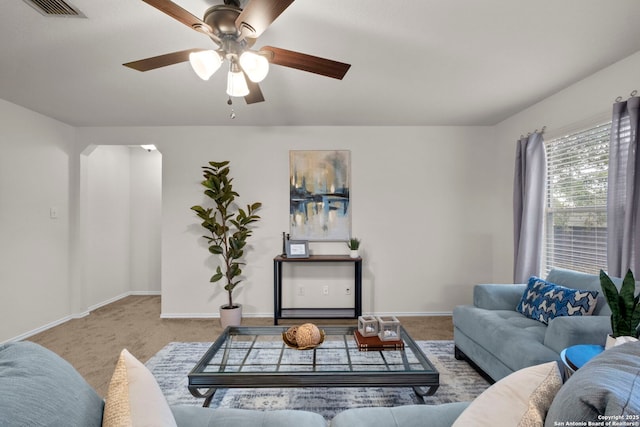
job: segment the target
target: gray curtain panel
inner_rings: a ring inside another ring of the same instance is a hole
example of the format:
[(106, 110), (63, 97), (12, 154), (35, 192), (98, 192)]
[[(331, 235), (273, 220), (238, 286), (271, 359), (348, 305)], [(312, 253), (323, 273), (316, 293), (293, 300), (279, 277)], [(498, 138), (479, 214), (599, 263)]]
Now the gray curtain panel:
[(608, 177), (607, 210), (608, 234), (607, 246), (608, 266), (608, 274), (618, 277), (623, 277), (630, 268), (636, 276), (640, 275), (640, 152), (638, 148), (638, 137), (640, 97), (631, 97), (627, 101), (614, 103), (613, 110), (610, 145), (610, 153)]
[(545, 190), (546, 182), (546, 156), (543, 137), (542, 133), (536, 132), (526, 137), (522, 137), (517, 143), (515, 166), (514, 193), (514, 283), (526, 283), (529, 277), (533, 275), (539, 275), (542, 252), (542, 240)]

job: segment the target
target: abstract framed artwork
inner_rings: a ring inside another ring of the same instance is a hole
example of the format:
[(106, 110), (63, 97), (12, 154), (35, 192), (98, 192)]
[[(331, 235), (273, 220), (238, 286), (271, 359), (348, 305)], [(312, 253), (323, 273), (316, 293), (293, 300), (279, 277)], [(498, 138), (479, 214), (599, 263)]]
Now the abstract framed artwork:
[(290, 229), (291, 239), (314, 241), (345, 241), (349, 239), (351, 230), (350, 182), (350, 151), (346, 150), (291, 150), (290, 155)]

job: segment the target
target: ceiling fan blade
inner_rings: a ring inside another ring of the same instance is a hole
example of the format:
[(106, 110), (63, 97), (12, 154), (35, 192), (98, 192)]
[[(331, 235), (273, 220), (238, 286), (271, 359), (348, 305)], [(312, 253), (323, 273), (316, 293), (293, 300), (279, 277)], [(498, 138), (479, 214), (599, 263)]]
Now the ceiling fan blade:
[(263, 52), (270, 52), (268, 59), (270, 63), (283, 66), (297, 69), (341, 80), (352, 65), (344, 63), (314, 56), (297, 52), (270, 46), (265, 46), (259, 50)]
[(249, 90), (249, 94), (244, 97), (247, 104), (251, 104), (265, 101), (265, 100), (260, 87), (258, 83), (252, 82), (244, 72), (243, 73)]
[(241, 38), (258, 38), (271, 24), (281, 14), (292, 4), (294, 0), (251, 0), (247, 6), (243, 10), (237, 18), (235, 22), (236, 26), (241, 32)]
[(178, 5), (169, 0), (143, 0), (143, 1), (187, 26), (195, 30), (208, 35), (212, 34), (213, 32), (211, 27), (200, 19)]
[(187, 61), (189, 60), (189, 53), (207, 50), (205, 49), (190, 49), (162, 55), (122, 64), (125, 66), (143, 72)]

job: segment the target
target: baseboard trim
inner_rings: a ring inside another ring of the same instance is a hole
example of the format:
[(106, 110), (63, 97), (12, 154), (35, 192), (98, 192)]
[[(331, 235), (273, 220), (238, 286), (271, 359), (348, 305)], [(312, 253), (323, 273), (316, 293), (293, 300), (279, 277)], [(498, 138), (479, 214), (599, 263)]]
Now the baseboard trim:
[[(73, 319), (77, 319), (85, 317), (95, 310), (129, 296), (142, 296), (161, 295), (161, 291), (129, 291), (116, 296), (91, 306), (85, 311), (74, 313), (24, 333), (5, 341), (1, 341), (0, 344), (23, 340)], [(453, 312), (370, 312), (362, 314), (377, 316), (418, 317), (451, 316)], [(217, 319), (220, 317), (218, 312), (208, 312), (206, 313), (161, 313), (160, 318), (163, 319)], [(243, 313), (243, 317), (248, 318), (273, 318), (273, 312), (268, 313)]]
[(34, 329), (4, 341), (0, 341), (0, 344), (24, 340), (32, 336), (62, 324), (70, 320), (83, 318), (89, 315), (92, 311), (117, 301), (123, 298), (134, 295), (137, 296), (160, 295), (160, 291), (130, 291), (91, 306), (85, 311), (70, 314), (60, 319), (56, 320)]
[[(404, 312), (400, 313), (396, 312), (372, 312), (362, 314), (373, 316), (385, 316), (408, 317), (439, 317), (452, 316), (452, 312)], [(209, 312), (207, 313), (161, 313), (160, 318), (167, 319), (193, 319), (200, 318), (204, 319), (211, 318), (219, 318), (219, 313)], [(248, 318), (273, 318), (274, 314), (272, 312), (268, 313), (243, 313), (243, 317)]]
[[(116, 296), (89, 307), (85, 315), (93, 311), (102, 307), (110, 304), (129, 296), (144, 296), (161, 295), (161, 291), (129, 291)], [(79, 317), (84, 317), (83, 315)]]
[[(206, 313), (161, 313), (160, 318), (165, 319), (216, 319), (220, 317), (218, 313), (208, 312)], [(273, 313), (251, 313), (247, 314), (243, 313), (243, 317), (248, 318), (273, 318)]]
[(27, 332), (14, 337), (5, 341), (0, 342), (0, 344), (3, 344), (11, 342), (20, 341), (24, 340), (32, 336), (45, 331), (49, 329), (62, 324), (74, 318), (74, 317), (70, 315), (49, 323), (37, 328)]

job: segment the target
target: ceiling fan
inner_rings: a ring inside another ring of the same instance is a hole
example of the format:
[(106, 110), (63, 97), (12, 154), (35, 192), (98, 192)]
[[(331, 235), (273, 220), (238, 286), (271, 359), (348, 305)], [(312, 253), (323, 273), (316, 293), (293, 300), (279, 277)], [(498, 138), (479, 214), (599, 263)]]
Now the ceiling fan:
[(231, 97), (244, 97), (247, 104), (265, 101), (259, 83), (268, 73), (269, 63), (301, 70), (341, 80), (350, 68), (349, 64), (270, 46), (265, 46), (256, 51), (252, 47), (258, 38), (284, 10), (292, 4), (294, 0), (250, 0), (243, 10), (240, 6), (240, 0), (224, 0), (224, 4), (210, 7), (201, 20), (170, 0), (142, 0), (187, 26), (209, 37), (218, 46), (218, 50), (189, 49), (122, 64), (137, 71), (147, 71), (174, 64), (189, 61), (197, 75), (206, 81), (226, 60), (230, 63), (227, 81), (227, 94)]

